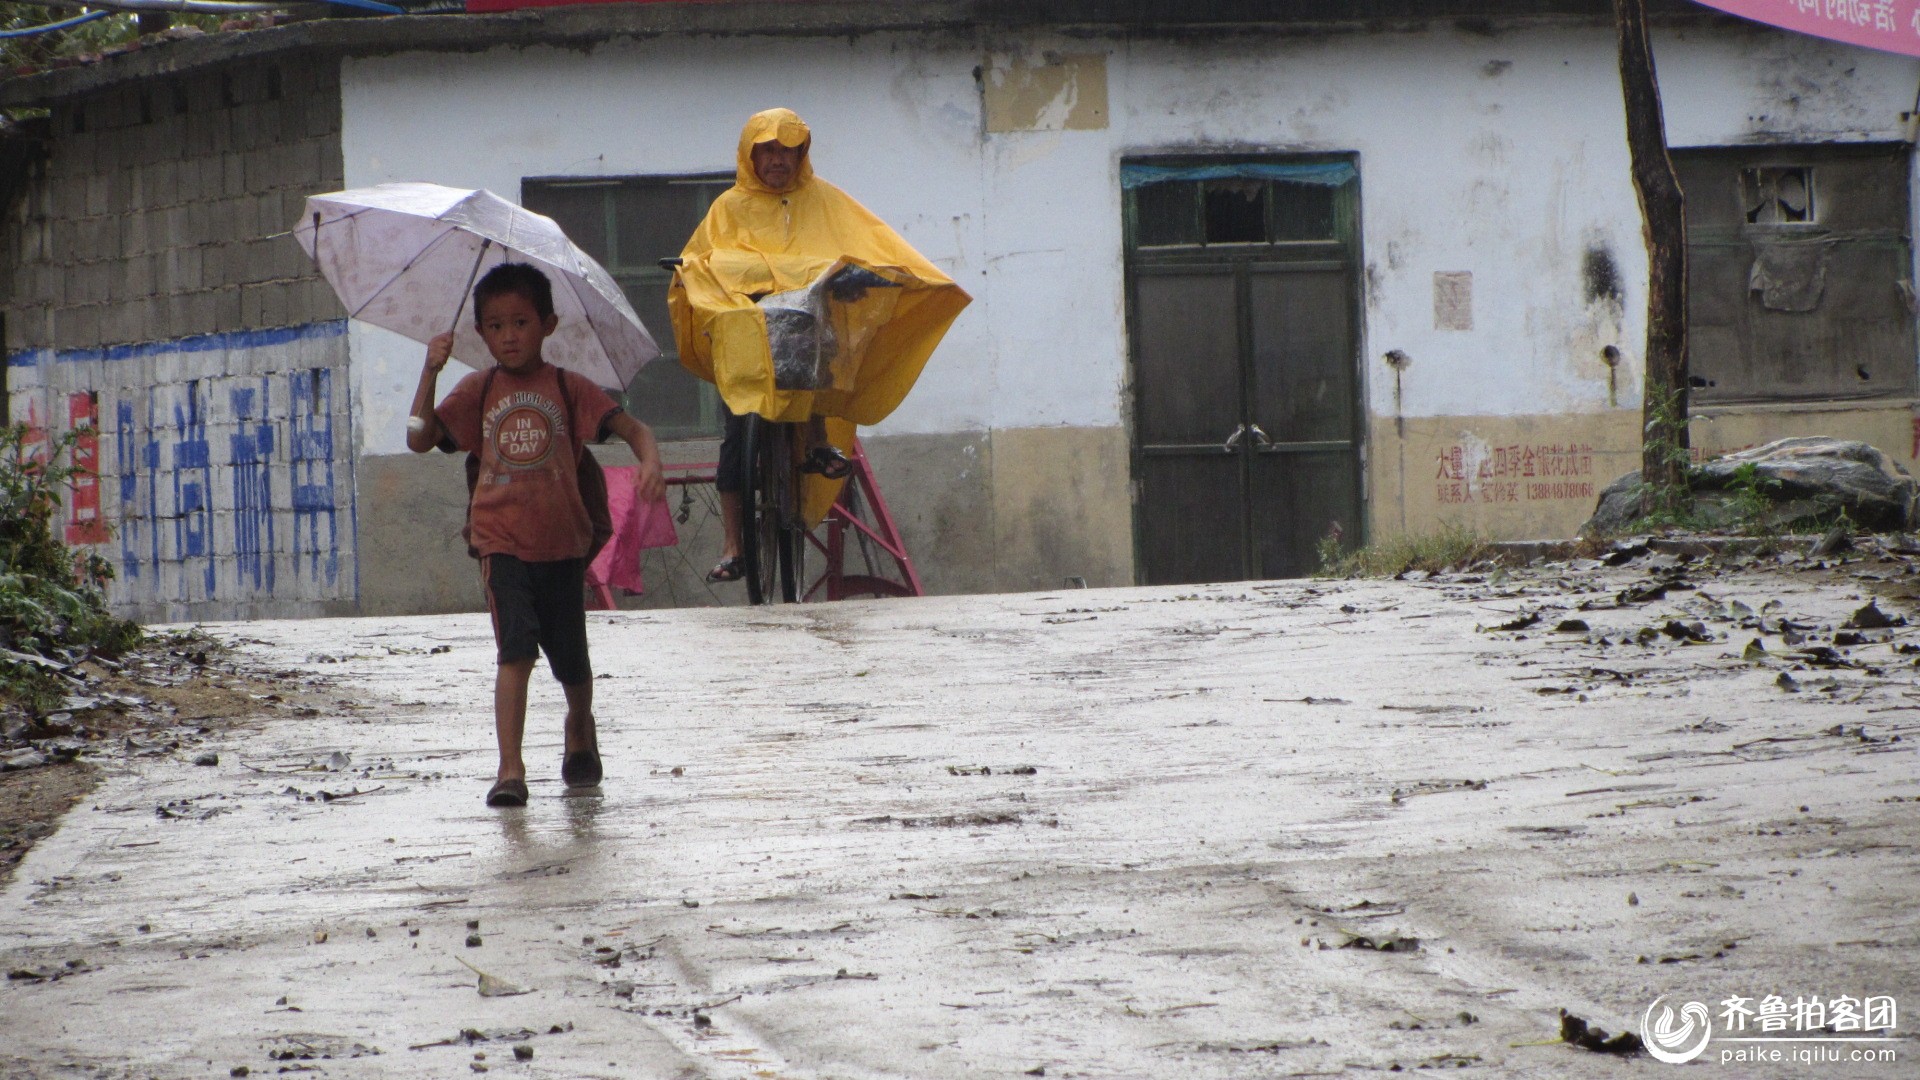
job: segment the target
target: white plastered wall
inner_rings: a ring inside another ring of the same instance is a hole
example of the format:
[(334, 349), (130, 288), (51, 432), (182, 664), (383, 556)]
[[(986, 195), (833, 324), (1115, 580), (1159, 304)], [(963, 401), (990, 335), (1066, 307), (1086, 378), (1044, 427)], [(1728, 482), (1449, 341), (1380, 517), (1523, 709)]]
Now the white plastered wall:
[[(1475, 35), (1453, 31), (1276, 38), (967, 41), (887, 35), (821, 41), (698, 39), (615, 42), (587, 52), (539, 48), (349, 60), (343, 69), (344, 153), (348, 186), (414, 178), (517, 194), (523, 176), (671, 174), (731, 169), (739, 123), (754, 110), (782, 103), (805, 115), (816, 132), (815, 167), (877, 212), (976, 295), (908, 401), (881, 431), (924, 434), (1035, 426), (1122, 425), (1126, 360), (1118, 166), (1124, 156), (1168, 152), (1356, 152), (1361, 173), (1367, 275), (1364, 350), (1370, 411), (1393, 412), (1393, 382), (1378, 357), (1393, 348), (1411, 356), (1399, 405), (1405, 416), (1593, 413), (1609, 408), (1603, 346), (1622, 350), (1619, 408), (1637, 403), (1645, 270), (1638, 208), (1630, 182), (1611, 31), (1597, 26)], [(1764, 30), (1722, 28), (1660, 34), (1656, 45), (1672, 144), (1899, 139), (1920, 78), (1920, 61)], [(1106, 52), (1112, 122), (1104, 129), (985, 134), (976, 64), (1048, 48)], [(418, 369), (419, 347), (359, 329), (353, 337), (364, 453), (400, 452), (400, 422)], [(1464, 271), (1473, 274), (1472, 330), (1435, 330), (1433, 274)], [(1582, 270), (1589, 250), (1604, 250), (1620, 272), (1620, 302), (1590, 300)]]

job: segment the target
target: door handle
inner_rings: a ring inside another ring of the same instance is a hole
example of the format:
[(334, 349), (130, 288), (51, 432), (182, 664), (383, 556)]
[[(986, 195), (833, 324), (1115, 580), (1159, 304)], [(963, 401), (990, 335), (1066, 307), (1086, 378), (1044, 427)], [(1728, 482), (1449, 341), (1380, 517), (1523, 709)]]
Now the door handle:
[(1256, 438), (1258, 445), (1263, 447), (1273, 445), (1272, 440), (1257, 423), (1249, 427), (1250, 433)]
[(1231, 453), (1247, 433), (1247, 425), (1242, 423), (1226, 438), (1221, 447), (1223, 453)]

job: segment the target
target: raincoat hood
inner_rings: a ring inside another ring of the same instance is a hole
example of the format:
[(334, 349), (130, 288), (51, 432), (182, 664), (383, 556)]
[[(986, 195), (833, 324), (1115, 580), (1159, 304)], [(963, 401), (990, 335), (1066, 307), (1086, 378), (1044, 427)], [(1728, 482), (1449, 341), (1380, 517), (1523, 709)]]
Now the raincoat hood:
[[(767, 194), (791, 193), (806, 185), (813, 177), (810, 150), (810, 128), (797, 114), (787, 108), (774, 108), (754, 114), (743, 127), (737, 150), (736, 184), (740, 189)], [(751, 153), (753, 146), (766, 142), (777, 142), (786, 147), (799, 147), (802, 151), (794, 180), (784, 189), (773, 189), (760, 181), (752, 163)]]

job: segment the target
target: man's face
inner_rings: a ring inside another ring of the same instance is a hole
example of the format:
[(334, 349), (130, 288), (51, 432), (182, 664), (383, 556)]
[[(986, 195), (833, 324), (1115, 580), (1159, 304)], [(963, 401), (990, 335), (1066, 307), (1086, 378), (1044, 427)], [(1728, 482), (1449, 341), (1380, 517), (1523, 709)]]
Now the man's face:
[(784, 190), (792, 184), (797, 175), (804, 147), (788, 147), (776, 141), (756, 143), (751, 150), (751, 158), (755, 174), (762, 184), (776, 191)]

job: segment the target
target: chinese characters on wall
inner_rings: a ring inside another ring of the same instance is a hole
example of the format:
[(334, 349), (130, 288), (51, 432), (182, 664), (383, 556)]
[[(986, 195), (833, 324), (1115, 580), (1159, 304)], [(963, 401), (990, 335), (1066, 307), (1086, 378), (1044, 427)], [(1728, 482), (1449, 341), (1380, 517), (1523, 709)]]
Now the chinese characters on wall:
[(1593, 447), (1588, 443), (1516, 445), (1470, 448), (1458, 443), (1439, 451), (1435, 479), (1437, 501), (1444, 505), (1511, 503), (1564, 500), (1589, 500), (1595, 497)]

